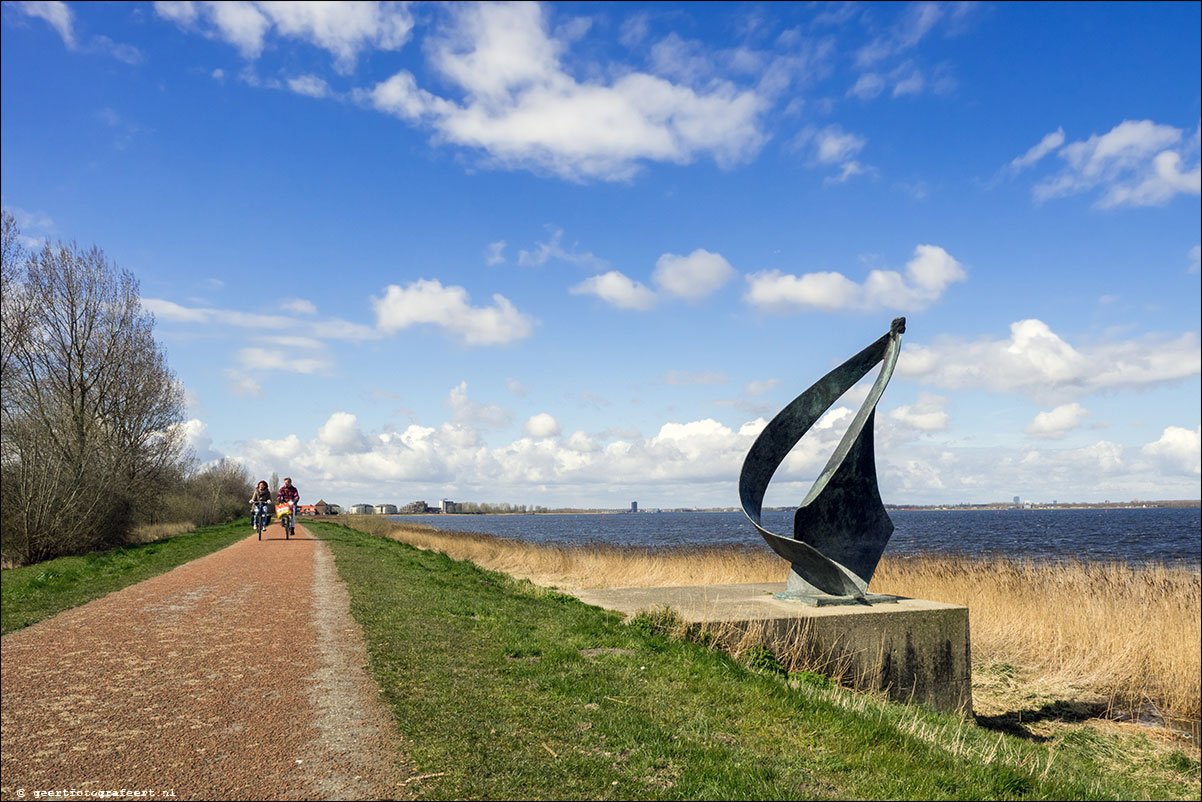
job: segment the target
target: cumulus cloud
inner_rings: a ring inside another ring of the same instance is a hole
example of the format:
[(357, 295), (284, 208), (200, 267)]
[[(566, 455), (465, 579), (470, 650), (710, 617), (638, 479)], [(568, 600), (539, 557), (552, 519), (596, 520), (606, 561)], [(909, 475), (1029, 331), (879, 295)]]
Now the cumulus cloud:
[(1072, 402), (1058, 406), (1052, 410), (1039, 412), (1028, 426), (1023, 430), (1028, 434), (1038, 437), (1052, 439), (1062, 438), (1066, 433), (1080, 426), (1083, 418), (1090, 413), (1077, 402)]
[(486, 253), (486, 264), (491, 265), (505, 262), (505, 258), (503, 252), (507, 244), (505, 240), (500, 240), (489, 244)]
[(386, 2), (350, 2), (338, 3), (294, 2), (250, 2), (228, 0), (224, 2), (155, 2), (154, 7), (157, 15), (185, 29), (197, 29), (206, 35), (226, 42), (237, 48), (246, 59), (256, 59), (261, 55), (270, 34), (307, 43), (327, 51), (333, 56), (335, 70), (342, 74), (352, 73), (360, 51), (367, 49), (398, 50), (407, 42), (414, 24), (407, 4)]
[(523, 424), (523, 431), (529, 438), (541, 439), (555, 437), (560, 434), (561, 427), (557, 420), (546, 412), (533, 415)]
[(751, 90), (741, 90), (728, 82), (715, 80), (699, 91), (650, 74), (621, 69), (613, 80), (581, 82), (565, 70), (559, 58), (567, 44), (549, 33), (542, 9), (538, 5), (482, 3), (451, 7), (450, 23), (442, 35), (427, 39), (431, 63), (445, 82), (458, 88), (459, 99), (442, 98), (418, 86), (413, 74), (404, 70), (360, 94), (363, 101), (383, 112), (433, 128), (437, 141), (479, 150), (497, 167), (541, 169), (570, 179), (627, 180), (647, 161), (686, 164), (707, 155), (722, 167), (741, 163), (756, 153), (765, 140), (759, 122), (768, 102)]
[(1164, 205), (1179, 194), (1202, 195), (1202, 168), (1199, 161), (1202, 125), (1190, 135), (1183, 129), (1146, 120), (1125, 120), (1104, 134), (1062, 145), (1064, 137), (1060, 131), (1049, 134), (1037, 145), (1010, 163), (1012, 172), (1033, 165), (1054, 149), (1064, 165), (1059, 171), (1040, 180), (1033, 188), (1034, 199), (1040, 203), (1056, 198), (1094, 191), (1100, 193), (1095, 205), (1101, 208)]
[(800, 276), (782, 273), (778, 270), (764, 271), (748, 275), (745, 301), (766, 311), (784, 313), (805, 309), (869, 311), (879, 309), (920, 310), (937, 301), (949, 285), (967, 277), (960, 263), (941, 247), (932, 245), (918, 245), (911, 260), (907, 263), (904, 275), (895, 271), (873, 270), (861, 285), (840, 273), (831, 271), (809, 273)]
[(468, 396), (467, 382), (463, 381), (449, 392), (444, 404), (452, 411), (452, 423), (465, 424), (475, 427), (496, 428), (507, 426), (512, 418), (510, 411), (502, 406), (492, 403), (487, 404), (471, 401)]
[(1202, 354), (1193, 333), (1169, 341), (1148, 339), (1099, 343), (1075, 348), (1038, 319), (1029, 319), (1012, 323), (1009, 338), (966, 341), (955, 338), (940, 338), (930, 345), (905, 344), (897, 366), (897, 377), (917, 380), (947, 389), (974, 389), (1023, 394), (1040, 401), (1065, 401), (1103, 390), (1140, 389), (1198, 375), (1202, 367)]
[(212, 438), (207, 429), (207, 424), (198, 419), (191, 419), (179, 425), (182, 429), (185, 446), (201, 464), (211, 463), (221, 459), (224, 455), (212, 447)]
[(736, 275), (734, 268), (719, 254), (697, 248), (687, 256), (665, 253), (657, 261), (652, 279), (662, 292), (690, 300), (698, 300), (713, 293)]
[(440, 329), (467, 345), (502, 345), (529, 337), (533, 330), (533, 319), (517, 310), (508, 299), (499, 293), (492, 296), (493, 305), (484, 307), (470, 306), (467, 290), (459, 286), (443, 286), (438, 280), (420, 279), (406, 286), (388, 285), (383, 298), (372, 298), (378, 330), (389, 334), (418, 325), (429, 325)]
[(643, 284), (630, 278), (618, 271), (610, 271), (591, 277), (570, 288), (569, 293), (576, 295), (593, 295), (610, 304), (622, 309), (645, 310), (652, 308), (657, 302), (657, 294)]
[(1202, 427), (1196, 427), (1192, 431), (1182, 427), (1171, 426), (1164, 429), (1162, 435), (1158, 440), (1148, 444), (1142, 448), (1142, 453), (1157, 462), (1163, 469), (1173, 472), (1197, 477), (1202, 474)]
[(888, 413), (888, 418), (902, 427), (926, 433), (946, 431), (949, 427), (949, 415), (946, 410), (948, 398), (920, 391), (915, 404), (899, 406)]
[(358, 426), (357, 415), (339, 411), (332, 414), (318, 430), (317, 435), (317, 441), (329, 449), (330, 454), (342, 454), (365, 450), (368, 442)]

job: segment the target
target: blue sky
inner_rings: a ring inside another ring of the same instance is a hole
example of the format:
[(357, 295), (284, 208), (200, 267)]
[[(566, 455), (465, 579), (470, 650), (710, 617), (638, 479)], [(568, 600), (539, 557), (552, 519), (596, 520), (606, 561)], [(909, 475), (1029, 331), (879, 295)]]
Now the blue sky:
[[(885, 501), (894, 503), (1199, 498), (1200, 491), (1199, 4), (667, 4), (3, 3), (2, 198), (30, 243), (62, 239), (97, 246), (136, 275), (171, 365), (188, 391), (188, 434), (199, 459), (239, 458), (258, 476), (291, 474), (307, 501), (394, 503), (440, 499), (608, 507), (734, 506), (740, 461), (766, 420), (816, 379), (907, 316), (904, 351), (877, 413), (878, 470)], [(843, 398), (780, 469), (766, 503), (799, 503), (867, 389)]]

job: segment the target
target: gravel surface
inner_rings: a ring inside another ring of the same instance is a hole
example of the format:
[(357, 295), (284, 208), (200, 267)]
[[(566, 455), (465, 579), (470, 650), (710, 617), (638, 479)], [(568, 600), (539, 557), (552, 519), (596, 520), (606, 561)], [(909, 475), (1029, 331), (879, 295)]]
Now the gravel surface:
[(301, 526), (291, 541), (274, 525), (259, 542), (255, 537), (0, 639), (1, 714), (0, 793), (4, 799), (36, 798), (38, 792), (56, 791), (68, 798), (217, 799), (372, 799), (404, 797), (404, 777), (393, 723), (365, 669), (366, 656), (360, 631), (349, 613), (346, 589), (336, 578), (329, 549)]

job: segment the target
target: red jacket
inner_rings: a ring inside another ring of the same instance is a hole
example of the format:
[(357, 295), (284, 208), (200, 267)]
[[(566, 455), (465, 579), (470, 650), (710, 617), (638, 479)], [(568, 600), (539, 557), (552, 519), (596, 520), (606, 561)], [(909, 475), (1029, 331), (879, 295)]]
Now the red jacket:
[(278, 491), (276, 497), (278, 503), (299, 502), (299, 492), (295, 486), (281, 486)]

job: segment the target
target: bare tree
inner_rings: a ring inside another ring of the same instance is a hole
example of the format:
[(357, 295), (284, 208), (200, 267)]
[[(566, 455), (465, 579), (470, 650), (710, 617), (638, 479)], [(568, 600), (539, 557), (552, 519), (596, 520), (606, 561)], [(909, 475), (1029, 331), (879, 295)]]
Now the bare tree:
[(23, 314), (9, 325), (9, 303), (5, 300), (3, 432), (3, 548), (6, 556), (27, 562), (61, 554), (84, 551), (123, 540), (137, 512), (156, 501), (165, 476), (175, 472), (183, 456), (183, 390), (167, 367), (164, 354), (153, 338), (153, 317), (142, 309), (136, 279), (127, 271), (116, 268), (100, 250), (48, 244), (26, 259), (23, 270), (10, 267), (9, 218), (4, 219), (5, 297), (12, 289)]

